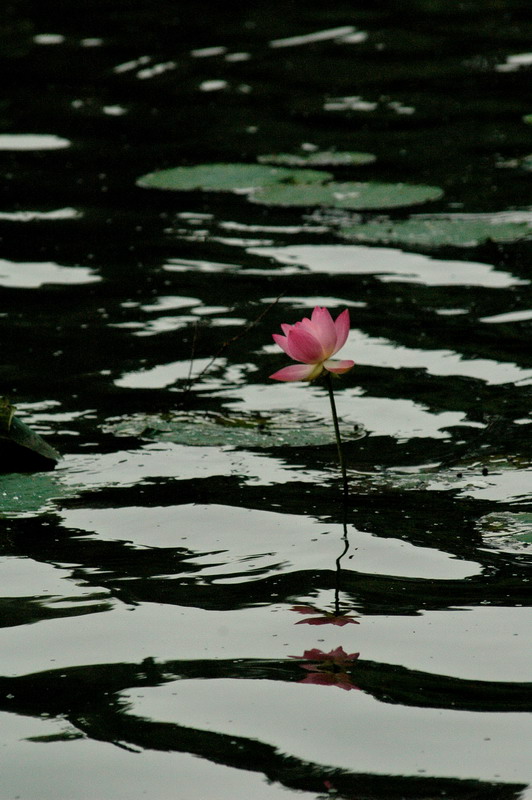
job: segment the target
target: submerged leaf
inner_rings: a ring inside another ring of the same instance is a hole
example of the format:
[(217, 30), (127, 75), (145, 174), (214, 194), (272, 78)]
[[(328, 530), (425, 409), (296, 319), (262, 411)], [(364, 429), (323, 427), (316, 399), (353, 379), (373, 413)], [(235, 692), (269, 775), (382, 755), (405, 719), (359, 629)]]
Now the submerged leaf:
[(235, 163), (231, 164), (215, 163), (185, 167), (185, 166), (162, 170), (144, 175), (137, 180), (137, 185), (144, 188), (153, 188), (165, 190), (180, 191), (238, 192), (247, 193), (269, 185), (276, 185), (286, 181), (292, 184), (318, 182), (330, 179), (331, 175), (323, 171), (303, 170), (295, 170), (287, 168), (280, 168), (259, 164)]
[[(334, 431), (330, 422), (287, 411), (288, 412), (264, 415), (259, 413), (246, 415), (242, 414), (195, 412), (184, 412), (167, 415), (136, 415), (107, 426), (106, 430), (118, 436), (133, 436), (194, 446), (222, 446), (255, 448), (288, 447), (301, 447), (334, 444)], [(346, 440), (359, 438), (365, 434), (361, 428), (354, 431), (353, 426), (341, 426), (342, 435)]]
[(345, 239), (381, 244), (429, 247), (451, 246), (462, 247), (475, 247), (487, 241), (504, 242), (514, 241), (529, 235), (532, 230), (532, 225), (516, 216), (514, 221), (510, 215), (502, 214), (480, 215), (414, 216), (406, 220), (377, 219), (364, 223), (351, 222), (340, 226), (339, 233)]
[(271, 206), (321, 206), (357, 210), (383, 209), (409, 206), (437, 200), (443, 196), (442, 189), (433, 186), (415, 185), (401, 183), (395, 184), (372, 182), (357, 182), (341, 183), (331, 182), (324, 184), (279, 184), (268, 186), (258, 191), (250, 198), (252, 202)]
[(495, 512), (486, 515), (479, 520), (478, 526), (486, 543), (491, 547), (506, 551), (528, 550), (532, 542), (532, 512)]
[(54, 501), (66, 496), (71, 496), (75, 493), (76, 489), (61, 482), (57, 472), (46, 471), (30, 474), (21, 472), (10, 474), (0, 474), (0, 518), (7, 517), (14, 517), (20, 515), (29, 516), (42, 513), (44, 509), (52, 507)]

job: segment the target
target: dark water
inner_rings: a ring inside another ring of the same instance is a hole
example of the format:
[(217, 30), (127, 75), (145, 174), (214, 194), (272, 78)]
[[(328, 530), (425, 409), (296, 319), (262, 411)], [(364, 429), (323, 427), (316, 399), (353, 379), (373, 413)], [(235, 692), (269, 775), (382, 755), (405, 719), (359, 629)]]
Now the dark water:
[[(0, 477), (2, 621), (0, 799), (233, 798), (529, 798), (532, 695), (530, 625), (532, 305), (530, 152), (531, 9), (520, 0), (243, 4), (87, 1), (78, 8), (58, 0), (7, 3), (2, 24), (0, 328), (3, 354), (0, 389), (17, 407), (17, 415), (64, 455), (55, 472), (11, 474), (5, 456)], [(371, 153), (371, 164), (333, 168), (337, 180), (440, 187), (443, 197), (421, 205), (350, 210), (255, 204), (239, 193), (157, 191), (135, 185), (146, 172), (184, 165), (250, 163), (269, 153), (305, 156), (324, 151)], [(349, 470), (350, 496), (344, 513), (325, 389), (319, 385), (274, 383), (267, 377), (288, 362), (270, 338), (282, 322), (294, 322), (318, 304), (351, 311), (352, 331), (343, 355), (358, 366), (335, 384)]]

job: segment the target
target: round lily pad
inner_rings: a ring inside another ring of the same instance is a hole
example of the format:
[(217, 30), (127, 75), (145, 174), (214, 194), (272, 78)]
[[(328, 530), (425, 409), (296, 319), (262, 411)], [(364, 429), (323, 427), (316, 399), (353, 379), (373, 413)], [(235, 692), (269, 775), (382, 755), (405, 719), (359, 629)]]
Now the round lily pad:
[[(163, 416), (137, 414), (106, 426), (106, 431), (119, 436), (133, 436), (193, 446), (271, 448), (280, 446), (291, 447), (302, 447), (335, 444), (335, 436), (331, 421), (309, 418), (295, 412), (288, 411), (271, 414), (245, 414), (202, 412), (179, 412)], [(341, 425), (341, 433), (346, 442), (364, 436), (362, 428), (353, 429), (353, 425)]]
[(513, 221), (493, 215), (449, 217), (412, 217), (406, 220), (394, 221), (387, 219), (375, 220), (364, 223), (351, 223), (340, 226), (339, 233), (343, 238), (363, 242), (404, 246), (435, 247), (447, 246), (464, 247), (475, 247), (487, 241), (502, 242), (511, 242), (525, 237), (531, 233), (532, 226), (525, 221)]
[(143, 188), (152, 188), (176, 191), (196, 191), (248, 193), (266, 186), (286, 183), (293, 186), (302, 183), (322, 182), (333, 177), (326, 172), (310, 170), (297, 170), (260, 164), (235, 163), (231, 164), (215, 163), (167, 169), (147, 174), (137, 179), (137, 185)]
[(258, 159), (261, 164), (270, 164), (279, 166), (302, 167), (308, 166), (313, 167), (328, 167), (359, 166), (372, 163), (376, 160), (376, 156), (370, 153), (358, 152), (318, 151), (299, 154), (275, 154), (259, 156)]
[(280, 183), (262, 188), (250, 197), (252, 202), (272, 206), (321, 206), (357, 210), (383, 209), (415, 205), (437, 200), (444, 195), (439, 187), (399, 183), (395, 184), (372, 182), (356, 182), (342, 183), (330, 182), (325, 184), (287, 184)]
[(532, 125), (532, 114), (528, 114), (523, 117), (523, 121), (527, 124), (528, 124)]

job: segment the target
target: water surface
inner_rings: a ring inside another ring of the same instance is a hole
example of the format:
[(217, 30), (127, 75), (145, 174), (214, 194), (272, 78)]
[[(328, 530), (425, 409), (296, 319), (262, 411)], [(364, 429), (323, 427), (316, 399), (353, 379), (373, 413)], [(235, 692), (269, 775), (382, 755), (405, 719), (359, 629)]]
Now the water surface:
[[(6, 88), (0, 136), (2, 190), (0, 280), (1, 390), (17, 407), (17, 415), (64, 455), (54, 472), (12, 474), (4, 458), (1, 477), (1, 798), (87, 800), (153, 798), (379, 798), (532, 798), (530, 636), (532, 297), (529, 90), (531, 25), (526, 2), (511, 0), (454, 4), (413, 0), (399, 11), (394, 3), (271, 4), (232, 9), (212, 3), (89, 2), (69, 11), (57, 0), (11, 4), (0, 51)], [(364, 209), (254, 202), (253, 193), (143, 189), (137, 180), (157, 170), (202, 164), (256, 164), (273, 155), (304, 161), (324, 153), (337, 182), (395, 186), (388, 204)], [(267, 377), (287, 361), (270, 337), (282, 322), (294, 322), (318, 305), (351, 310), (352, 332), (344, 353), (357, 367), (335, 384), (349, 471), (350, 501), (343, 507), (326, 391), (321, 385), (272, 383)], [(394, 202), (408, 186), (438, 187), (440, 197), (410, 205)], [(329, 154), (361, 153), (367, 156), (352, 164)]]

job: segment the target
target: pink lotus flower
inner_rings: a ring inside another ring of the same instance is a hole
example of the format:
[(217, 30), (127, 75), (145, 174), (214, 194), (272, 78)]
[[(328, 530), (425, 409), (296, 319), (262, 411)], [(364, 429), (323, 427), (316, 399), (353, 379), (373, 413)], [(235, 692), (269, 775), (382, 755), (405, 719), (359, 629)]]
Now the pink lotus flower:
[(348, 624), (360, 624), (356, 618), (343, 614), (336, 614), (332, 612), (322, 612), (310, 606), (294, 606), (290, 609), (300, 614), (317, 615), (319, 616), (313, 616), (309, 619), (301, 620), (294, 624), (301, 625), (299, 624), (319, 625), (330, 624), (340, 626), (344, 626)]
[(347, 671), (359, 657), (360, 653), (347, 654), (341, 646), (327, 653), (315, 648), (304, 652), (303, 656), (290, 656), (294, 658), (299, 658), (315, 662), (300, 666), (309, 673), (300, 683), (320, 685), (333, 685), (348, 691), (359, 688), (354, 683)]
[(281, 324), (283, 335), (273, 333), (273, 339), (293, 360), (301, 363), (285, 367), (271, 375), (270, 378), (281, 381), (315, 380), (325, 370), (331, 373), (340, 374), (347, 372), (355, 365), (352, 360), (337, 360), (331, 359), (344, 345), (348, 336), (350, 324), (348, 310), (344, 310), (334, 322), (327, 308), (315, 306), (310, 319), (306, 318), (293, 324)]

